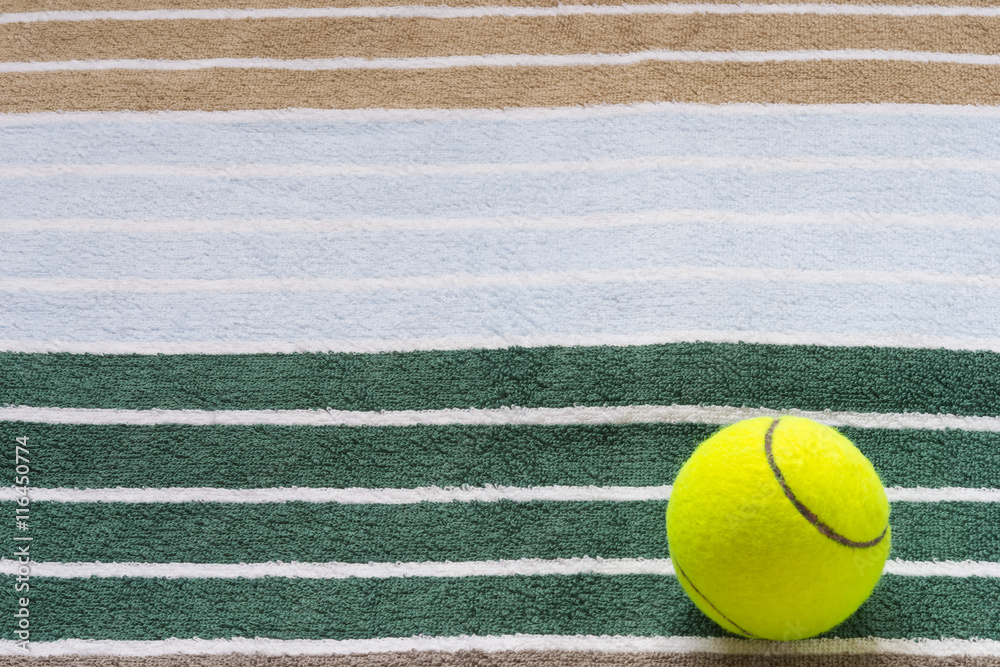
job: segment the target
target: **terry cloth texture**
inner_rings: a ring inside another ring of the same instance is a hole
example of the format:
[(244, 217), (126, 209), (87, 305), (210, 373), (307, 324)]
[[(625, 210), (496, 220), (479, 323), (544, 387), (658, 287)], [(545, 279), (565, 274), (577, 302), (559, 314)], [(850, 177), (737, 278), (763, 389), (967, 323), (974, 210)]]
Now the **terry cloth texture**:
[[(713, 1), (487, 0), (0, 0), (0, 476), (0, 666), (91, 667), (844, 667), (1000, 667), (1000, 8), (994, 0)], [(696, 445), (720, 427), (747, 417), (803, 415), (839, 428), (874, 463), (891, 501), (892, 552), (874, 595), (849, 620), (819, 638), (789, 644), (727, 635), (687, 599), (669, 562), (664, 519), (671, 482)]]

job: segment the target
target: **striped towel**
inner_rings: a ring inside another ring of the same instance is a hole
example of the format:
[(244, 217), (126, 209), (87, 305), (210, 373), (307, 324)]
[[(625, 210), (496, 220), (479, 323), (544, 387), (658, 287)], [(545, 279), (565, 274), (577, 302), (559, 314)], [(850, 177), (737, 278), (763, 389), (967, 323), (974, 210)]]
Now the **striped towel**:
[[(1, 0), (0, 13), (0, 458), (6, 487), (0, 489), (0, 665), (119, 667), (619, 667), (755, 665), (1000, 666), (1000, 13), (995, 0), (714, 1), (392, 0)], [(694, 447), (722, 425), (752, 416), (804, 415), (839, 428), (874, 462), (892, 501), (893, 550), (875, 594), (847, 622), (818, 638), (796, 642), (745, 641), (712, 624), (683, 594), (670, 563), (663, 520), (673, 478)]]

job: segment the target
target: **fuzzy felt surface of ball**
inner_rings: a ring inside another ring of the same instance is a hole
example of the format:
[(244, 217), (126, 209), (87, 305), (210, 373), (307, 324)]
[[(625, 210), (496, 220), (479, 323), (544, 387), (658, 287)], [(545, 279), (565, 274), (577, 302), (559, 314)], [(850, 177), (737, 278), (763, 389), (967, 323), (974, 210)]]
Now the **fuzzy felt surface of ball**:
[(748, 419), (723, 428), (700, 444), (681, 468), (671, 490), (666, 515), (668, 549), (679, 583), (698, 608), (722, 627), (743, 637), (779, 640), (803, 639), (828, 631), (851, 616), (871, 594), (881, 574), (890, 549), (889, 505), (883, 485), (871, 463), (852, 442), (833, 428), (805, 418), (786, 416)]

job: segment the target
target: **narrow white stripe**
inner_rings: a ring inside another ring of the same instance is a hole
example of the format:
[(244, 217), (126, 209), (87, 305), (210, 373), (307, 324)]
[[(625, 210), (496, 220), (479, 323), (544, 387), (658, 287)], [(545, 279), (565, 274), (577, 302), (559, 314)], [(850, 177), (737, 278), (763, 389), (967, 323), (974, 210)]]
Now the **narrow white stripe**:
[[(177, 578), (249, 578), (280, 577), (322, 579), (427, 577), (450, 578), (492, 576), (530, 576), (587, 574), (618, 575), (650, 574), (672, 576), (674, 572), (670, 559), (607, 559), (583, 557), (562, 559), (534, 559), (452, 562), (343, 563), (337, 562), (324, 563), (276, 562), (228, 564), (174, 563), (30, 562), (31, 575), (62, 578), (111, 577)], [(20, 564), (16, 559), (0, 559), (0, 575), (16, 574)]]
[(986, 488), (970, 488), (952, 487), (934, 488), (916, 487), (910, 488), (893, 487), (885, 489), (890, 502), (973, 502), (1000, 503), (1000, 489)]
[(0, 178), (42, 178), (58, 176), (117, 177), (125, 176), (148, 177), (179, 176), (201, 178), (263, 178), (373, 176), (393, 177), (414, 176), (450, 176), (564, 173), (694, 168), (711, 169), (724, 169), (812, 171), (845, 169), (882, 170), (953, 170), (983, 172), (1000, 172), (1000, 160), (978, 160), (934, 157), (930, 158), (911, 158), (872, 156), (852, 157), (761, 157), (691, 156), (678, 155), (620, 159), (520, 163), (361, 164), (248, 164), (213, 166), (139, 164), (69, 164), (26, 166), (0, 166)]
[(158, 220), (104, 219), (16, 219), (0, 220), (0, 232), (56, 231), (65, 232), (87, 232), (232, 233), (258, 231), (271, 231), (328, 233), (366, 231), (389, 231), (415, 229), (576, 229), (671, 223), (716, 223), (743, 225), (810, 226), (814, 225), (875, 226), (923, 226), (995, 229), (1000, 227), (1000, 218), (953, 215), (929, 215), (866, 213), (752, 214), (715, 210), (665, 210), (625, 214), (602, 214), (571, 216), (452, 218), (412, 218), (408, 219), (372, 218), (317, 220), (313, 219), (257, 219), (235, 220), (192, 219)]
[[(203, 502), (240, 503), (245, 504), (299, 502), (355, 504), (414, 504), (422, 502), (448, 503), (453, 502), (496, 502), (502, 500), (518, 502), (545, 501), (633, 501), (668, 500), (671, 486), (625, 487), (566, 486), (516, 487), (487, 485), (483, 487), (421, 487), (410, 489), (378, 488), (329, 488), (283, 487), (255, 489), (236, 489), (197, 487), (148, 488), (101, 488), (93, 489), (32, 487), (28, 494), (32, 500), (69, 503), (84, 502), (171, 503)], [(16, 500), (19, 494), (12, 486), (0, 487), (0, 501)]]
[(870, 346), (921, 349), (943, 349), (1000, 352), (1000, 339), (953, 338), (910, 334), (883, 335), (873, 334), (829, 334), (733, 331), (666, 331), (623, 335), (486, 336), (379, 340), (346, 340), (279, 342), (272, 341), (184, 342), (99, 342), (0, 340), (0, 351), (32, 353), (113, 354), (221, 354), (368, 353), (479, 349), (503, 349), (511, 347), (583, 346), (637, 346), (692, 342), (835, 346), (844, 347)]
[(446, 109), (307, 109), (303, 108), (251, 110), (209, 111), (94, 111), (40, 112), (0, 114), (0, 125), (39, 125), (57, 123), (157, 123), (247, 123), (252, 122), (339, 123), (404, 122), (481, 120), (516, 121), (626, 117), (675, 111), (713, 116), (783, 116), (796, 117), (805, 115), (860, 116), (886, 116), (913, 115), (976, 118), (995, 118), (1000, 116), (1000, 106), (948, 104), (903, 104), (895, 103), (873, 104), (800, 104), (738, 103), (719, 105), (672, 102), (639, 102), (626, 104), (601, 104), (590, 106)]
[[(205, 639), (177, 639), (134, 641), (74, 639), (30, 643), (30, 655), (37, 656), (81, 655), (147, 656), (185, 654), (335, 655), (415, 651), (466, 651), (501, 652), (521, 650), (546, 651), (589, 651), (607, 653), (714, 653), (730, 655), (854, 655), (889, 654), (974, 657), (979, 656), (1000, 656), (1000, 641), (985, 639), (887, 639), (873, 637), (844, 639), (835, 638), (811, 639), (789, 642), (759, 642), (730, 637), (661, 637), (515, 634), (494, 636), (416, 637), (345, 640), (286, 640), (262, 638)], [(0, 655), (24, 655), (13, 640), (0, 640)]]
[[(669, 500), (671, 486), (623, 487), (566, 486), (517, 487), (488, 485), (483, 487), (419, 487), (411, 489), (381, 488), (343, 488), (277, 487), (257, 489), (235, 489), (204, 487), (133, 488), (126, 487), (104, 488), (51, 488), (31, 487), (29, 497), (36, 501), (75, 503), (125, 502), (130, 503), (171, 503), (210, 502), (250, 504), (296, 502), (393, 505), (398, 504), (469, 502), (496, 502), (502, 500), (517, 502), (547, 501), (566, 502), (589, 502), (598, 501), (623, 502)], [(969, 502), (1000, 503), (1000, 489), (947, 487), (941, 488), (912, 488), (892, 487), (885, 490), (890, 502)], [(15, 501), (20, 494), (11, 487), (0, 487), (0, 501)]]
[(701, 52), (652, 50), (632, 53), (608, 54), (477, 55), (400, 58), (273, 59), (269, 58), (228, 58), (177, 60), (131, 59), (12, 62), (0, 62), (0, 73), (28, 73), (58, 71), (139, 70), (154, 71), (182, 71), (215, 68), (261, 69), (315, 71), (374, 69), (433, 69), (471, 67), (561, 67), (584, 66), (621, 66), (650, 61), (713, 62), (778, 62), (827, 60), (850, 61), (868, 60), (989, 65), (1000, 65), (1000, 55), (882, 50), (844, 49), (840, 50), (762, 51)]
[(351, 7), (251, 9), (97, 11), (60, 11), (13, 13), (0, 14), (0, 23), (22, 23), (64, 21), (122, 20), (131, 21), (154, 20), (230, 20), (276, 18), (344, 18), (348, 17), (393, 18), (473, 18), (497, 16), (510, 17), (538, 17), (575, 15), (710, 14), (790, 14), (845, 15), (936, 16), (999, 16), (1000, 7), (859, 5), (854, 6), (811, 3), (798, 4), (726, 4), (562, 5), (551, 7), (520, 7), (498, 6), (467, 7), (427, 6)]
[(1000, 563), (996, 562), (972, 561), (937, 561), (923, 562), (903, 561), (899, 559), (895, 559), (887, 561), (884, 573), (900, 576), (925, 577), (935, 576), (942, 577), (969, 577), (1000, 578)]
[(680, 266), (617, 270), (591, 270), (548, 272), (516, 272), (488, 275), (466, 274), (349, 279), (290, 278), (260, 279), (50, 279), (8, 278), (0, 279), (0, 291), (71, 292), (101, 291), (132, 292), (232, 292), (243, 293), (305, 291), (359, 291), (382, 290), (461, 289), (496, 286), (544, 287), (601, 283), (625, 283), (651, 281), (754, 281), (833, 284), (932, 284), (994, 289), (1000, 285), (1000, 275), (956, 274), (909, 271), (844, 270), (840, 271), (730, 267)]
[(725, 425), (753, 417), (791, 415), (801, 416), (836, 427), (847, 426), (859, 428), (942, 430), (947, 429), (983, 432), (1000, 432), (1000, 417), (967, 416), (917, 413), (867, 413), (715, 406), (670, 405), (632, 405), (634, 406), (542, 408), (507, 407), (496, 409), (456, 409), (367, 412), (332, 410), (128, 410), (16, 406), (0, 407), (0, 421), (76, 424), (135, 424), (243, 425), (376, 426), (447, 425), (452, 424), (481, 425), (520, 424), (526, 425), (656, 423), (693, 423)]
[[(214, 579), (279, 577), (317, 579), (433, 577), (448, 578), (491, 576), (531, 576), (596, 574), (613, 576), (644, 574), (675, 576), (671, 559), (608, 559), (581, 557), (562, 559), (523, 559), (515, 560), (448, 562), (347, 563), (335, 562), (320, 563), (284, 562), (243, 563), (233, 564), (112, 562), (30, 562), (31, 575), (60, 578), (119, 577), (154, 578), (183, 578)], [(915, 562), (896, 559), (887, 561), (884, 573), (897, 576), (965, 578), (969, 577), (1000, 578), (1000, 563), (976, 561), (947, 561)], [(4, 558), (0, 562), (0, 575), (16, 575), (21, 562)]]

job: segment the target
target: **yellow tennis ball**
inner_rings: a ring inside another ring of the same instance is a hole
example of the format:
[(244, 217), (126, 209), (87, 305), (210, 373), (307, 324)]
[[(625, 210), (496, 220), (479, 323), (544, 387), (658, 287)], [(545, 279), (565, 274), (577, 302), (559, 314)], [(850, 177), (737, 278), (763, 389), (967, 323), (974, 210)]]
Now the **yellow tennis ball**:
[(857, 447), (835, 429), (804, 418), (785, 416), (748, 419), (722, 429), (699, 445), (681, 469), (673, 485), (666, 512), (666, 525), (670, 556), (680, 584), (698, 608), (724, 628), (745, 637), (781, 640), (801, 639), (823, 633), (845, 620), (870, 596), (882, 572), (890, 548), (889, 505), (884, 488), (873, 466)]

